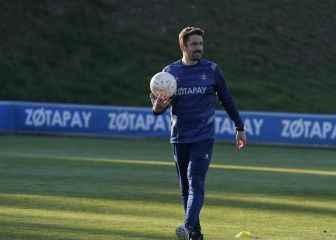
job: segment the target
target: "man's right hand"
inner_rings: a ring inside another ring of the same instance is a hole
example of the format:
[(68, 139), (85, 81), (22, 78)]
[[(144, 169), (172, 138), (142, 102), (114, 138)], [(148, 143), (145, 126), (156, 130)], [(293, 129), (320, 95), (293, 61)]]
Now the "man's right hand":
[(172, 99), (173, 98), (166, 97), (168, 96), (158, 95), (154, 101), (153, 104), (153, 111), (158, 113), (161, 112), (171, 103)]

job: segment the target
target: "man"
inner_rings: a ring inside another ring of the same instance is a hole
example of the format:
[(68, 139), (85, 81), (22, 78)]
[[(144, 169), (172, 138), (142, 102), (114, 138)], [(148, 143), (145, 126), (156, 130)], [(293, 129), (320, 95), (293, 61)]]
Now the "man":
[(196, 27), (187, 27), (182, 30), (179, 35), (179, 43), (183, 58), (165, 67), (163, 70), (174, 75), (177, 81), (177, 93), (171, 98), (164, 96), (156, 96), (150, 94), (153, 106), (153, 113), (158, 114), (162, 113), (171, 105), (171, 136), (170, 140), (173, 145), (175, 162), (179, 179), (180, 187), (185, 214), (185, 221), (183, 225), (177, 228), (176, 233), (179, 238), (183, 238), (189, 240), (202, 240), (203, 236), (201, 232), (201, 228), (199, 215), (204, 202), (204, 193), (205, 179), (211, 159), (214, 140), (215, 107), (218, 99), (223, 105), (230, 118), (234, 121), (236, 128), (236, 145), (239, 150), (246, 145), (246, 138), (243, 124), (227, 86), (222, 73), (217, 64), (206, 59), (202, 59), (203, 49), (203, 41), (204, 31)]

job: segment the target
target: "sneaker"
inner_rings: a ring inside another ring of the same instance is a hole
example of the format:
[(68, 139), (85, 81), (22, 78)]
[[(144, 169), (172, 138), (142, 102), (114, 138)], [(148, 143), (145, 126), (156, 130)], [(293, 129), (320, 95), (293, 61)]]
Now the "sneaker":
[(188, 240), (203, 240), (203, 234), (202, 234), (199, 232), (190, 232), (188, 235)]
[(179, 225), (176, 229), (176, 235), (178, 240), (188, 240), (188, 236), (186, 235), (188, 235), (186, 230), (184, 224)]

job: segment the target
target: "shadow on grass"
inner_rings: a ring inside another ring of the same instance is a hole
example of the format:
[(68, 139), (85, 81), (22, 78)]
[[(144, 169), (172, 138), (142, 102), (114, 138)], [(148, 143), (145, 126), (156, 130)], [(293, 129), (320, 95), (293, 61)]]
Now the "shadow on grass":
[[(85, 238), (89, 237), (94, 239), (95, 235), (97, 237), (101, 237), (106, 236), (106, 239), (115, 239), (112, 237), (122, 237), (126, 239), (130, 238), (147, 239), (151, 239), (155, 240), (160, 239), (167, 240), (171, 240), (174, 236), (172, 230), (172, 236), (164, 236), (159, 234), (151, 233), (144, 233), (145, 229), (149, 226), (144, 226), (144, 231), (130, 231), (114, 229), (112, 225), (110, 229), (106, 229), (91, 227), (86, 228), (84, 227), (67, 226), (60, 224), (56, 224), (28, 223), (21, 220), (20, 222), (13, 220), (8, 220), (1, 218), (0, 221), (1, 228), (0, 233), (1, 234), (2, 229), (10, 228), (16, 225), (20, 230), (16, 232), (10, 233), (4, 233), (7, 235), (13, 237), (22, 237), (25, 239), (50, 239), (54, 240), (59, 239), (68, 239), (66, 240), (82, 239), (84, 234)], [(66, 235), (66, 233), (73, 235), (78, 234), (78, 237), (63, 237), (62, 234)], [(32, 230), (35, 230), (40, 233), (31, 233)], [(52, 235), (56, 234), (60, 237), (55, 238)]]
[[(70, 204), (62, 203), (64, 204), (51, 203), (46, 200), (40, 200), (28, 202), (26, 201), (16, 201), (10, 198), (10, 194), (7, 198), (0, 198), (0, 202), (1, 206), (5, 206), (26, 209), (28, 208), (33, 209), (58, 210), (63, 211), (78, 212), (82, 212), (111, 215), (116, 214), (121, 215), (157, 217), (176, 218), (181, 215), (178, 213), (164, 210), (164, 204), (179, 204), (179, 198), (177, 194), (166, 194), (158, 193), (154, 194), (148, 193), (143, 193), (143, 195), (130, 197), (124, 196), (117, 199), (111, 199), (110, 205), (102, 207), (98, 204), (96, 205), (76, 204), (76, 198), (80, 201), (80, 197), (74, 197), (73, 195)], [(277, 212), (281, 213), (286, 212), (295, 213), (316, 214), (336, 217), (336, 208), (313, 206), (303, 206), (298, 203), (282, 203), (267, 201), (267, 197), (259, 200), (236, 198), (225, 199), (225, 197), (221, 198), (210, 196), (206, 198), (205, 204), (212, 207), (244, 209), (260, 210)], [(125, 201), (129, 202), (133, 208), (124, 209), (118, 205), (119, 201), (122, 205)], [(149, 207), (145, 209), (137, 207), (137, 201), (142, 201), (148, 204)], [(39, 198), (42, 196), (54, 197), (49, 195), (44, 195), (43, 193), (39, 193)], [(149, 206), (161, 206), (163, 207), (159, 209)], [(96, 200), (100, 198), (91, 197), (92, 200)], [(85, 197), (90, 199), (89, 195)], [(32, 194), (32, 198), (34, 198), (34, 194)], [(105, 197), (104, 200), (109, 201)]]
[[(0, 193), (11, 194), (20, 194), (67, 197), (80, 197), (118, 201), (144, 201), (150, 204), (179, 203), (176, 175), (173, 165), (165, 162), (159, 163), (147, 161), (142, 162), (132, 161), (128, 162), (108, 160), (82, 160), (77, 156), (73, 161), (65, 157), (56, 157), (45, 158), (30, 157), (17, 160), (11, 158), (6, 160), (6, 164), (11, 164), (11, 168), (0, 170), (3, 183), (0, 187)], [(330, 180), (335, 178), (330, 176), (315, 176), (313, 179), (310, 175), (293, 173), (289, 174), (257, 171), (250, 169), (248, 173), (243, 173), (236, 169), (214, 169), (212, 173), (214, 184), (207, 189), (225, 196), (223, 198), (207, 197), (206, 204), (211, 206), (266, 210), (282, 212), (287, 211), (299, 213), (320, 214), (336, 216), (336, 209), (313, 206), (301, 206), (294, 204), (269, 202), (239, 199), (224, 199), (232, 193), (243, 194), (279, 196), (297, 196), (301, 197), (318, 196), (321, 201), (326, 199), (335, 200), (336, 194)], [(113, 212), (123, 214), (124, 210), (117, 209), (111, 210), (101, 209), (96, 211), (92, 208), (93, 212), (101, 211), (109, 214)], [(38, 207), (53, 208), (50, 204), (32, 206), (28, 203), (27, 207)], [(0, 200), (4, 205), (13, 206), (10, 201)], [(138, 211), (134, 214), (141, 216), (144, 212)], [(75, 207), (75, 211), (83, 211), (80, 209)], [(17, 207), (26, 205), (21, 203)], [(11, 163), (12, 159), (17, 163)], [(317, 180), (322, 180), (318, 184)]]

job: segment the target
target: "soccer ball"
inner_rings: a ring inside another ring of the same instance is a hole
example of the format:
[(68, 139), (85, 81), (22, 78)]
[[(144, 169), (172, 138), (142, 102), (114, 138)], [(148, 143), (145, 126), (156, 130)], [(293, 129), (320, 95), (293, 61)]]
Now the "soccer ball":
[(173, 96), (176, 92), (177, 88), (177, 85), (175, 77), (171, 74), (167, 72), (159, 72), (152, 77), (150, 83), (150, 89), (152, 93), (156, 96), (160, 95), (164, 96), (169, 97)]

